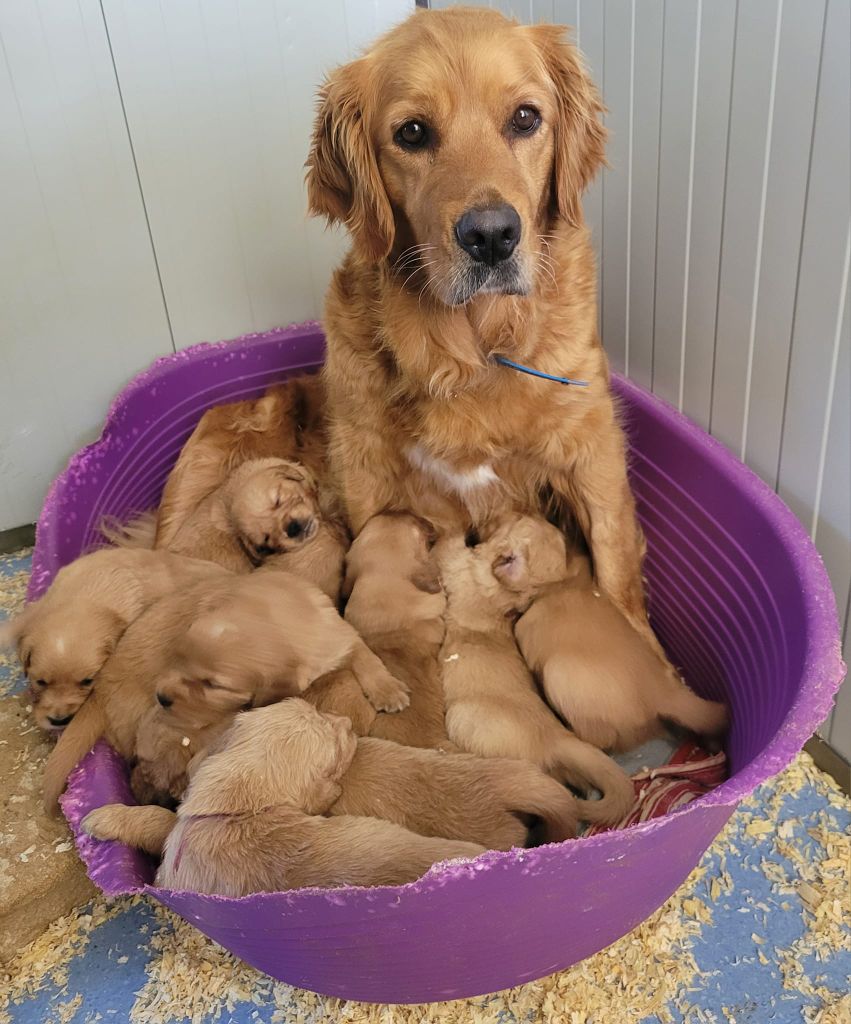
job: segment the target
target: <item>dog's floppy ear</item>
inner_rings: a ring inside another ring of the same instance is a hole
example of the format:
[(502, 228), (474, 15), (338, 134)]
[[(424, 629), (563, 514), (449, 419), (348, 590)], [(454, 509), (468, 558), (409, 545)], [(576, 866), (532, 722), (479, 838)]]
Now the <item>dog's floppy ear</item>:
[(566, 30), (560, 26), (541, 24), (528, 28), (539, 51), (547, 71), (555, 86), (558, 114), (555, 130), (555, 146), (552, 199), (559, 215), (573, 225), (581, 223), (581, 195), (605, 161), (605, 145), (607, 132), (600, 119), (605, 110), (593, 81), (584, 68), (580, 54), (566, 36)]
[(338, 69), (326, 81), (321, 90), (306, 175), (310, 214), (325, 216), (330, 224), (344, 222), (358, 246), (376, 263), (386, 257), (392, 247), (395, 230), (393, 215), (380, 173), (365, 119), (367, 66), (366, 59), (360, 59)]

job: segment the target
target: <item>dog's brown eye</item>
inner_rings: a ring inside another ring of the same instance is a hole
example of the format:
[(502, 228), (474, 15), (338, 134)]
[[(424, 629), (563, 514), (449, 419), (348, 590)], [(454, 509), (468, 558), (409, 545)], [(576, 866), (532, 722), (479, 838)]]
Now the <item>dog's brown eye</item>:
[(47, 687), (48, 685), (47, 681), (43, 679), (40, 679), (36, 680), (36, 685), (43, 688)]
[(85, 678), (80, 681), (80, 685), (86, 687), (92, 685), (93, 681), (93, 678)]
[(397, 131), (394, 138), (396, 142), (404, 148), (411, 149), (416, 149), (421, 147), (428, 141), (428, 130), (424, 124), (414, 119), (403, 124)]
[(540, 123), (540, 114), (535, 108), (523, 106), (517, 109), (512, 117), (511, 126), (515, 132), (523, 134), (528, 134), (535, 130)]

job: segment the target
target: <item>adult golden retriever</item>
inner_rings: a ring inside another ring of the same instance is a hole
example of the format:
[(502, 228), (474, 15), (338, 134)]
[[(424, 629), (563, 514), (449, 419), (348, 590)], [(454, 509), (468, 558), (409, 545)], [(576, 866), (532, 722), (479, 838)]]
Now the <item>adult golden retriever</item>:
[[(556, 25), (521, 26), (490, 10), (456, 8), (418, 13), (380, 39), (367, 55), (333, 72), (323, 87), (306, 171), (310, 211), (349, 228), (353, 245), (329, 286), (325, 315), (331, 468), (355, 533), (377, 512), (410, 510), (443, 527), (479, 522), (504, 508), (537, 509), (546, 491), (572, 510), (589, 544), (599, 585), (635, 626), (648, 635), (641, 576), (643, 544), (626, 475), (625, 442), (609, 389), (609, 366), (598, 336), (595, 262), (579, 199), (604, 159), (603, 107), (574, 47)], [(586, 388), (539, 379), (496, 363), (497, 355), (553, 375), (587, 381)]]

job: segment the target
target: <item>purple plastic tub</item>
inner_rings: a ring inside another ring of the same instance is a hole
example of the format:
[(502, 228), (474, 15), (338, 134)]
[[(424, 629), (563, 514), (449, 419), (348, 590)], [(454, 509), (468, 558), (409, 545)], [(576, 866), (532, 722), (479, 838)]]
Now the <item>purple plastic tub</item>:
[[(473, 862), (438, 867), (414, 884), (396, 888), (309, 890), (232, 899), (156, 889), (150, 862), (134, 850), (78, 835), (78, 847), (93, 880), (108, 894), (144, 892), (161, 901), (251, 964), (286, 982), (325, 994), (376, 1002), (420, 1002), (471, 996), (512, 986), (564, 968), (605, 947), (645, 918), (680, 885), (742, 798), (789, 763), (827, 713), (843, 673), (834, 598), (819, 556), (794, 516), (765, 485), (720, 445), (669, 407), (625, 380), (616, 381), (632, 443), (632, 479), (649, 547), (647, 573), (653, 622), (668, 650), (699, 692), (731, 703), (730, 779), (715, 791), (671, 815), (619, 832), (528, 851), (486, 853)], [(319, 325), (312, 324), (187, 350), (159, 361), (129, 385), (112, 406), (101, 440), (76, 455), (50, 490), (39, 524), (30, 597), (39, 596), (57, 570), (96, 542), (96, 525), (104, 513), (122, 517), (154, 505), (182, 445), (204, 410), (216, 404), (253, 396), (292, 373), (317, 368), (324, 354)], [(75, 832), (86, 811), (105, 802), (131, 799), (123, 765), (109, 748), (100, 744), (73, 773), (63, 806)]]

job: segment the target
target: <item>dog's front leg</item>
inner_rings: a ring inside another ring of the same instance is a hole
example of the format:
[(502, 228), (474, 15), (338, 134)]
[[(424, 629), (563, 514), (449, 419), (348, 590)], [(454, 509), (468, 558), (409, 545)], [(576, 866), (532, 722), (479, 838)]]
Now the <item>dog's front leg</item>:
[(624, 440), (621, 430), (616, 427), (596, 444), (573, 459), (568, 470), (559, 471), (551, 479), (552, 488), (565, 499), (576, 515), (590, 549), (597, 585), (667, 664), (668, 659), (648, 621), (642, 575), (645, 542), (637, 520), (634, 500), (627, 477)]

